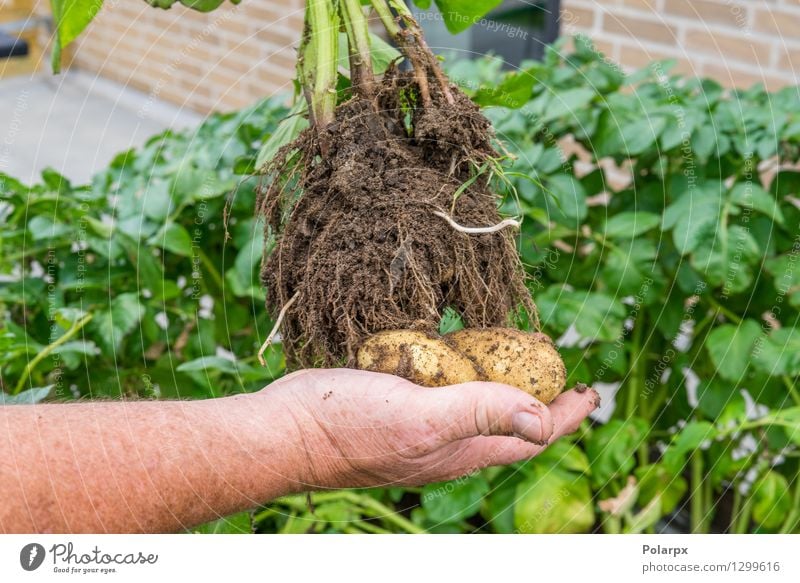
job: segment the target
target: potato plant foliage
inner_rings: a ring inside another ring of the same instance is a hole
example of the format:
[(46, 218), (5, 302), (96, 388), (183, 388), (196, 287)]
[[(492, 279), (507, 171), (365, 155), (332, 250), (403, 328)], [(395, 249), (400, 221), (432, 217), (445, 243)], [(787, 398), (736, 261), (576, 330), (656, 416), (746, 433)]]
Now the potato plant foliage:
[[(496, 190), (508, 193), (505, 211), (524, 217), (519, 244), (545, 331), (559, 340), (571, 386), (580, 381), (602, 387), (611, 417), (555, 444), (531, 462), (481, 471), (454, 481), (420, 488), (317, 493), (312, 513), (304, 497), (292, 497), (198, 529), (203, 532), (590, 532), (643, 532), (670, 529), (704, 532), (799, 532), (800, 358), (800, 171), (800, 101), (797, 88), (727, 92), (714, 82), (670, 75), (668, 63), (658, 63), (627, 76), (579, 37), (571, 55), (552, 48), (544, 61), (507, 75), (491, 60), (449, 62), (447, 72), (481, 104), (514, 159), (494, 181)], [(121, 154), (88, 185), (73, 185), (51, 170), (33, 187), (0, 176), (0, 377), (5, 403), (96, 397), (205, 398), (258, 389), (283, 372), (280, 345), (267, 352), (268, 367), (259, 367), (254, 356), (272, 324), (264, 314), (258, 269), (262, 254), (262, 227), (252, 219), (256, 179), (251, 176), (258, 152), (288, 110), (274, 98), (237, 113), (211, 116), (195, 133), (162, 133), (137, 150)], [(442, 324), (442, 334), (459, 326), (451, 313)], [(222, 215), (230, 203), (227, 240)]]

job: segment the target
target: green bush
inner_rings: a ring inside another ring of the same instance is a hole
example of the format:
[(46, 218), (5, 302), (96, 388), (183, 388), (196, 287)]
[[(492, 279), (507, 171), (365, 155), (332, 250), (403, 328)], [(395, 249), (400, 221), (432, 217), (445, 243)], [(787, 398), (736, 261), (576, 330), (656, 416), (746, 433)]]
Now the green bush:
[[(482, 104), (515, 161), (496, 187), (507, 194), (505, 211), (525, 216), (519, 244), (545, 330), (560, 341), (572, 382), (591, 382), (603, 387), (611, 417), (559, 442), (531, 462), (485, 470), (452, 482), (419, 488), (315, 493), (313, 513), (303, 497), (282, 498), (253, 513), (203, 527), (200, 531), (361, 532), (588, 532), (640, 532), (656, 530), (799, 532), (800, 356), (800, 173), (796, 168), (800, 143), (800, 98), (796, 87), (769, 94), (759, 87), (729, 93), (713, 82), (669, 75), (669, 63), (657, 63), (627, 76), (580, 37), (568, 57), (555, 49), (520, 72), (504, 75), (493, 60), (454, 62), (448, 72)], [(266, 370), (256, 365), (254, 355), (272, 324), (264, 313), (258, 271), (263, 239), (253, 216), (256, 178), (248, 177), (261, 145), (288, 110), (269, 99), (235, 115), (214, 115), (193, 134), (162, 134), (139, 150), (122, 154), (88, 186), (75, 187), (51, 171), (33, 188), (0, 176), (2, 258), (0, 262), (0, 377), (7, 401), (119, 396), (203, 398), (259, 388), (283, 372), (281, 351), (272, 349)], [(229, 202), (229, 240), (222, 219)]]

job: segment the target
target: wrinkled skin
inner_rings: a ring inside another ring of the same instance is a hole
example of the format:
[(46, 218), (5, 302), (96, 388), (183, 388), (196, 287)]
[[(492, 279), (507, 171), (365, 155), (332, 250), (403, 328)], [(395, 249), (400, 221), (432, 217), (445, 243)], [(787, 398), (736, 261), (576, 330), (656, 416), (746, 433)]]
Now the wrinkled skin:
[(550, 442), (577, 429), (581, 421), (600, 404), (595, 390), (569, 391), (561, 395), (548, 407), (521, 390), (497, 383), (475, 382), (440, 388), (424, 388), (392, 375), (346, 369), (297, 371), (265, 389), (263, 397), (284, 401), (306, 450), (308, 473), (300, 478), (311, 488), (396, 485), (418, 485), (455, 478), (492, 465), (504, 465), (535, 456)]

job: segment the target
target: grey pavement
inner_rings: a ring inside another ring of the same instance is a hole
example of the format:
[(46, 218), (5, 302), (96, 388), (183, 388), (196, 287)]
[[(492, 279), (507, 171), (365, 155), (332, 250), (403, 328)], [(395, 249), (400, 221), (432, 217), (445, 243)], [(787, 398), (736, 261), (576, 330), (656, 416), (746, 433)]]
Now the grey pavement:
[(0, 171), (28, 183), (37, 181), (43, 168), (52, 167), (76, 184), (87, 183), (95, 172), (105, 167), (117, 153), (142, 144), (151, 136), (167, 128), (178, 129), (194, 127), (203, 119), (198, 114), (158, 100), (149, 95), (81, 71), (72, 71), (58, 76), (47, 74), (0, 79)]

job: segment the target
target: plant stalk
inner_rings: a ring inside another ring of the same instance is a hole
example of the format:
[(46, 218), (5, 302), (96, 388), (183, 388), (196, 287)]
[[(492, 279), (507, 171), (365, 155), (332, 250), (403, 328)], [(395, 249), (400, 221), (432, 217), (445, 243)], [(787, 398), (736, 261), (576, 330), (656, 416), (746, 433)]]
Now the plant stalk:
[(341, 17), (346, 31), (348, 42), (351, 82), (354, 89), (363, 96), (371, 97), (373, 93), (374, 80), (368, 24), (360, 0), (340, 0)]
[[(298, 74), (309, 108), (309, 122), (318, 132), (333, 121), (337, 100), (336, 88), (338, 77), (337, 67), (339, 18), (338, 0), (308, 0), (306, 8), (305, 23), (298, 62)], [(320, 146), (324, 155), (327, 151), (326, 144), (321, 141)]]
[(60, 346), (64, 344), (70, 339), (88, 323), (92, 320), (92, 314), (87, 314), (72, 324), (70, 328), (61, 336), (56, 340), (47, 346), (32, 359), (26, 366), (11, 395), (16, 395), (21, 392), (32, 372), (38, 364)]
[(691, 520), (691, 534), (703, 533), (705, 508), (703, 490), (702, 486), (704, 467), (702, 455), (699, 451), (695, 451), (691, 458), (691, 506), (690, 510)]

